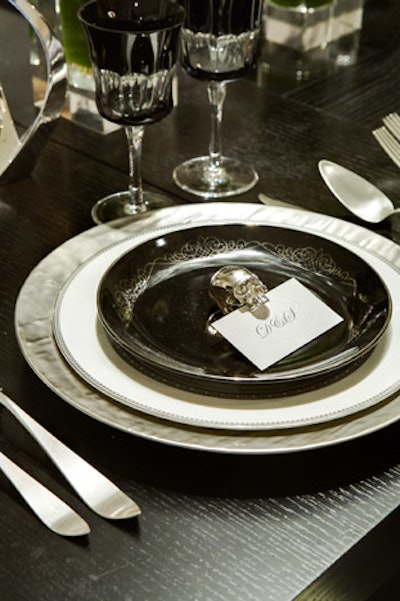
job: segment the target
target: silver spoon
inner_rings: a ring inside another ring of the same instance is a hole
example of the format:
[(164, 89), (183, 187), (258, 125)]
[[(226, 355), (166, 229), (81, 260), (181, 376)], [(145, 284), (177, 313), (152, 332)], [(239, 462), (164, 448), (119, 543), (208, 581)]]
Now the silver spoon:
[(395, 213), (400, 212), (400, 208), (395, 209), (393, 204), (386, 195), (368, 181), (355, 173), (333, 162), (324, 159), (319, 161), (318, 165), (320, 173), (327, 186), (336, 197), (348, 210), (361, 219), (370, 223), (378, 223)]

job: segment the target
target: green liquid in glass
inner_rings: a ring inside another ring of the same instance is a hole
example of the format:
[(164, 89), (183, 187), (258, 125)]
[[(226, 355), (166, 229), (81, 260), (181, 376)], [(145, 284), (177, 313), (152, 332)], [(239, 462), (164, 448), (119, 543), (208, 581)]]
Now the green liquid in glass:
[(80, 7), (88, 1), (86, 0), (60, 0), (60, 16), (62, 39), (66, 59), (68, 63), (73, 63), (82, 67), (90, 68), (91, 66), (88, 48), (85, 35), (82, 27), (78, 19), (77, 14)]

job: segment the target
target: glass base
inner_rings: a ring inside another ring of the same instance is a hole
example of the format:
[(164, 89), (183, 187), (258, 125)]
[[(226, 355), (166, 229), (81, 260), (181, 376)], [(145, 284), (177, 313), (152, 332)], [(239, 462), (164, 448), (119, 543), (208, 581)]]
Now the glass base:
[(130, 197), (128, 190), (111, 194), (98, 201), (92, 208), (91, 214), (93, 221), (97, 224), (102, 224), (117, 219), (131, 216), (139, 218), (145, 213), (150, 210), (172, 206), (174, 204), (171, 200), (159, 194), (148, 192), (143, 192), (145, 208), (141, 210), (137, 210), (129, 203)]
[(173, 178), (175, 182), (180, 188), (198, 196), (205, 198), (220, 198), (227, 197), (243, 193), (254, 187), (258, 180), (258, 175), (251, 166), (234, 159), (222, 157), (218, 169), (211, 169), (210, 160), (207, 156), (192, 159), (183, 163), (176, 168), (173, 173)]

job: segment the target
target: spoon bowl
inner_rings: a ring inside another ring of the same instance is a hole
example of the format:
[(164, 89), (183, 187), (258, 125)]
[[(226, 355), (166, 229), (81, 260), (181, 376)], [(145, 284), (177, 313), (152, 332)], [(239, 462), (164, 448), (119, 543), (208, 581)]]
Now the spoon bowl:
[(320, 173), (327, 186), (340, 202), (351, 212), (359, 218), (370, 223), (379, 223), (396, 212), (400, 212), (400, 209), (395, 209), (393, 204), (388, 197), (371, 183), (355, 173), (333, 162), (324, 159), (319, 161), (318, 165)]

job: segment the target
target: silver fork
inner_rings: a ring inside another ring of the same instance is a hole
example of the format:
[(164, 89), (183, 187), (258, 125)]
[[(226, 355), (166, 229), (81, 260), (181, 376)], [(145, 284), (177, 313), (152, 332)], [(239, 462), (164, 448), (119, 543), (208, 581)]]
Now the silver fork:
[(372, 132), (375, 137), (383, 149), (396, 165), (400, 168), (400, 145), (391, 133), (384, 126), (374, 130)]
[(23, 410), (0, 390), (0, 403), (13, 414), (15, 418), (19, 421), (36, 440), (75, 490), (82, 500), (96, 513), (102, 517), (109, 519), (125, 519), (137, 516), (142, 512), (136, 503), (107, 478), (48, 431)]
[(383, 118), (383, 122), (386, 127), (397, 139), (398, 140), (400, 140), (400, 116), (396, 113), (391, 113), (389, 114)]

